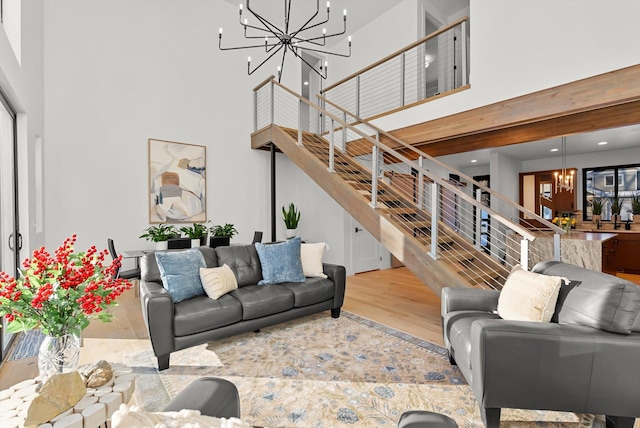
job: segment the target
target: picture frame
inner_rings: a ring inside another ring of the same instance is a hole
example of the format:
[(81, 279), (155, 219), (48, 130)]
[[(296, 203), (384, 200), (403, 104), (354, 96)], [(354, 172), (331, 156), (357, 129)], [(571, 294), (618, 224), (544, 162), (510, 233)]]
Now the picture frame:
[(149, 223), (153, 224), (162, 223), (201, 223), (206, 221), (206, 147), (198, 145), (155, 139), (149, 138), (148, 143), (148, 162), (149, 180), (148, 185), (149, 207)]

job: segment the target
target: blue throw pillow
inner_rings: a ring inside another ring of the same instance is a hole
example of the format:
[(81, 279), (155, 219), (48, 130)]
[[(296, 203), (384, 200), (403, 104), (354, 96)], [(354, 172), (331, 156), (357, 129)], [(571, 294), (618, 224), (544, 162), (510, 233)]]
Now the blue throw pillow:
[(263, 279), (257, 283), (260, 285), (267, 284), (275, 284), (287, 282), (305, 282), (306, 280), (303, 270), (301, 260), (301, 237), (296, 237), (285, 242), (274, 244), (268, 244), (256, 243), (255, 246), (261, 263)]
[(205, 258), (197, 248), (184, 251), (172, 252), (156, 252), (155, 255), (164, 288), (168, 291), (175, 303), (200, 295), (205, 294), (200, 277), (200, 268), (206, 268)]

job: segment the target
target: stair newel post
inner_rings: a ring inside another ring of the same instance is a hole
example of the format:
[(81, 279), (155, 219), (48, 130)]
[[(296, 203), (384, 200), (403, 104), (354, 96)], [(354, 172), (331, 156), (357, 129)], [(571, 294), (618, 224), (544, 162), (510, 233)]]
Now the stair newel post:
[[(360, 117), (360, 75), (357, 75), (356, 78), (356, 117)], [(345, 116), (345, 123), (346, 121), (346, 114)]]
[(377, 206), (377, 202), (378, 184), (377, 180), (378, 170), (378, 164), (379, 148), (375, 144), (372, 148), (372, 155), (371, 178), (372, 179), (371, 186), (371, 199), (370, 206), (375, 209)]
[(431, 226), (430, 230), (431, 234), (431, 249), (429, 253), (428, 253), (433, 259), (437, 259), (438, 255), (438, 220), (440, 216), (440, 205), (438, 196), (440, 193), (438, 188), (438, 184), (435, 180), (431, 185), (432, 188), (431, 193)]
[(404, 51), (401, 55), (400, 62), (400, 68), (401, 66), (400, 75), (400, 90), (401, 106), (405, 106), (405, 53)]
[(521, 267), (525, 270), (530, 270), (528, 269), (529, 265), (529, 242), (528, 240), (523, 238), (521, 241), (520, 256), (520, 263)]
[(328, 171), (332, 173), (334, 172), (334, 156), (335, 152), (334, 141), (334, 130), (335, 126), (334, 124), (334, 120), (332, 117), (331, 122), (330, 136), (329, 147), (329, 164)]
[(553, 247), (554, 253), (554, 260), (557, 261), (561, 261), (561, 247), (560, 234), (555, 232), (554, 237), (554, 249)]
[(302, 99), (299, 99), (298, 108), (298, 138), (297, 143), (298, 147), (303, 145), (302, 140), (302, 113), (303, 103)]
[(274, 92), (274, 88), (275, 84), (273, 78), (270, 82), (270, 124), (274, 124), (274, 113), (275, 115), (274, 108), (275, 101)]
[(342, 148), (343, 152), (346, 152), (347, 150), (347, 115), (346, 111), (344, 112), (343, 113), (343, 120), (345, 124), (342, 128)]
[[(480, 206), (475, 207), (476, 212), (475, 233), (475, 237), (474, 237), (476, 249), (481, 250), (481, 238), (482, 232), (481, 228), (482, 224), (482, 210)], [(478, 188), (476, 191), (476, 200), (482, 203), (482, 189)]]
[(253, 94), (253, 101), (254, 121), (254, 132), (257, 131), (258, 127), (258, 91), (254, 89)]
[(467, 54), (467, 46), (466, 25), (466, 21), (461, 22), (461, 40), (462, 38), (461, 47), (461, 55), (462, 59), (461, 63), (462, 73), (462, 79), (461, 86), (467, 85), (467, 60), (466, 62)]
[(425, 192), (423, 167), (424, 158), (421, 154), (418, 159), (418, 167), (419, 165), (418, 174), (418, 190), (417, 205), (418, 209), (422, 209), (425, 205), (424, 204), (424, 200)]

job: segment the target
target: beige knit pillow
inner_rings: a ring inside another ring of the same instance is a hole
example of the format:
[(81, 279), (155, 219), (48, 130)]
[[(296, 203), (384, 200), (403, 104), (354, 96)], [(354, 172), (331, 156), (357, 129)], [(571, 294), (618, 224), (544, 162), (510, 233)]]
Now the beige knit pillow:
[(222, 267), (210, 268), (200, 268), (200, 277), (205, 293), (211, 298), (216, 300), (226, 293), (238, 288), (237, 280), (232, 270), (228, 265), (224, 264)]
[(323, 273), (323, 255), (327, 245), (323, 242), (319, 243), (305, 243), (301, 244), (301, 263), (305, 277), (314, 277), (327, 278), (327, 275)]
[(500, 317), (507, 320), (532, 321), (549, 323), (553, 315), (563, 279), (568, 283), (568, 279), (557, 276), (551, 276), (534, 273), (524, 270), (519, 265), (514, 267), (509, 275), (499, 296), (497, 310)]

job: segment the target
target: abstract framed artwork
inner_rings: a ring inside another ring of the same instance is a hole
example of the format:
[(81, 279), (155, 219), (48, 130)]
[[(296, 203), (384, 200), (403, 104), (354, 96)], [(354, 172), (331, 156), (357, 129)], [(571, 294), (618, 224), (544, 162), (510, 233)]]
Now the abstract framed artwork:
[(149, 223), (181, 223), (206, 222), (206, 147), (202, 146), (154, 139), (148, 139), (149, 165)]

